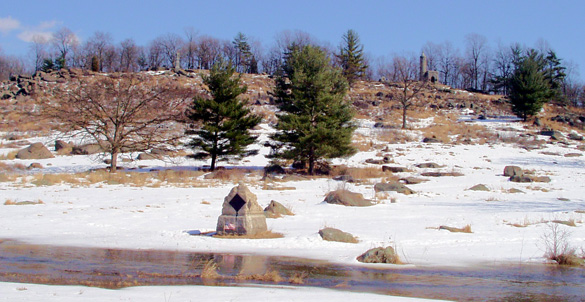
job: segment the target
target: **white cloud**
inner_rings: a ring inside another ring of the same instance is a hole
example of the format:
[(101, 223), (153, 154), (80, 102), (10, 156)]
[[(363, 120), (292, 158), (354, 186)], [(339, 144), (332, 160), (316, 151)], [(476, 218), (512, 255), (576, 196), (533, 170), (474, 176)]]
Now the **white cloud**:
[[(23, 41), (28, 42), (33, 42), (33, 40), (42, 41), (49, 41), (53, 36), (53, 29), (62, 23), (61, 22), (52, 20), (53, 21), (43, 21), (38, 25), (33, 27), (27, 26), (27, 28), (18, 34), (18, 38)], [(43, 40), (37, 40), (41, 38)]]
[(33, 42), (36, 38), (38, 42), (42, 41), (47, 42), (52, 38), (53, 34), (52, 32), (46, 31), (41, 31), (27, 30), (18, 34), (18, 38), (23, 41), (28, 42)]
[(42, 30), (54, 28), (58, 25), (62, 23), (54, 20), (51, 21), (45, 21), (41, 22), (37, 28), (40, 30)]
[(0, 18), (0, 33), (5, 34), (7, 34), (12, 31), (20, 28), (20, 21), (14, 19), (10, 16), (9, 16), (5, 18)]

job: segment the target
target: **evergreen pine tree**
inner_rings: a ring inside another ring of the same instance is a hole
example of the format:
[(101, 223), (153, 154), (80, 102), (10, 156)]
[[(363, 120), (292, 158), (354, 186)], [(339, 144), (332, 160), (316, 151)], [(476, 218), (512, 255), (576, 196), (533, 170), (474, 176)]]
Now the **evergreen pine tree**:
[(92, 56), (91, 61), (91, 70), (94, 72), (100, 72), (100, 64), (99, 60), (97, 56)]
[(48, 72), (54, 71), (55, 65), (52, 59), (48, 58), (47, 58), (43, 60), (43, 65), (42, 63), (41, 71), (49, 73)]
[(351, 122), (353, 115), (350, 105), (345, 98), (347, 91), (347, 83), (338, 69), (332, 67), (324, 51), (314, 46), (307, 46), (301, 47), (290, 45), (281, 73), (276, 79), (275, 96), (281, 112), (278, 116), (277, 131), (272, 137), (277, 143), (275, 147), (276, 157), (297, 160), (305, 166), (308, 164), (308, 174), (314, 174), (316, 162), (323, 158), (332, 158), (352, 155), (355, 151), (351, 144), (351, 138), (355, 127)]
[(564, 82), (566, 76), (565, 71), (565, 67), (561, 65), (561, 59), (557, 57), (554, 51), (550, 50), (547, 54), (545, 60), (546, 64), (545, 71), (545, 76), (550, 85), (551, 91), (551, 97), (555, 99), (556, 103), (561, 104), (565, 104), (567, 100), (562, 90)]
[(336, 55), (339, 63), (343, 70), (343, 74), (351, 86), (357, 79), (361, 78), (364, 76), (368, 66), (365, 64), (365, 60), (363, 54), (363, 45), (361, 45), (358, 34), (354, 31), (350, 29), (343, 36), (343, 41), (339, 50), (339, 54)]
[(190, 142), (189, 146), (197, 150), (202, 150), (211, 156), (211, 171), (215, 170), (218, 157), (233, 155), (243, 155), (247, 146), (255, 142), (256, 138), (250, 134), (249, 130), (259, 124), (261, 120), (259, 116), (252, 114), (250, 110), (246, 105), (246, 101), (238, 99), (238, 96), (247, 90), (247, 86), (240, 86), (240, 77), (232, 77), (235, 71), (231, 64), (220, 62), (213, 65), (209, 75), (203, 77), (203, 81), (208, 87), (211, 98), (195, 97), (192, 105), (186, 116), (192, 121), (202, 123), (201, 129), (196, 132), (197, 136)]
[(510, 82), (510, 100), (513, 112), (519, 117), (526, 121), (528, 117), (536, 114), (541, 110), (543, 105), (550, 99), (551, 95), (550, 83), (547, 79), (543, 67), (543, 57), (535, 51), (530, 51), (519, 63)]
[(247, 38), (243, 33), (239, 32), (234, 39), (232, 43), (236, 51), (235, 61), (234, 63), (237, 72), (244, 73), (250, 72), (251, 62), (252, 57), (251, 48), (248, 42)]

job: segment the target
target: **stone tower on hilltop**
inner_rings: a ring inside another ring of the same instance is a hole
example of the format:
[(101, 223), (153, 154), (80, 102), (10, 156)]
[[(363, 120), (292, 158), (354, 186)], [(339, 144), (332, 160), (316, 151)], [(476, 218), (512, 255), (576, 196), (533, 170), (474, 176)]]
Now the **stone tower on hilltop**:
[(423, 51), (420, 57), (419, 81), (429, 81), (433, 83), (439, 83), (439, 75), (438, 71), (430, 70), (428, 70), (427, 62), (427, 58)]

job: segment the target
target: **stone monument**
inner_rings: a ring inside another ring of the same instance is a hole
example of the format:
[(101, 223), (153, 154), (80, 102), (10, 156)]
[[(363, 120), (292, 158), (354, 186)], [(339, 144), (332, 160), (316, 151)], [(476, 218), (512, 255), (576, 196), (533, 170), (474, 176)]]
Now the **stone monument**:
[(438, 71), (430, 70), (428, 70), (427, 62), (427, 58), (423, 51), (420, 57), (419, 76), (419, 81), (423, 81), (424, 82), (429, 81), (433, 83), (439, 83), (439, 75)]
[(267, 231), (266, 218), (262, 209), (257, 201), (257, 197), (242, 183), (232, 189), (229, 194), (225, 197), (222, 209), (222, 214), (219, 216), (216, 230), (219, 235), (233, 234), (234, 235), (253, 235)]

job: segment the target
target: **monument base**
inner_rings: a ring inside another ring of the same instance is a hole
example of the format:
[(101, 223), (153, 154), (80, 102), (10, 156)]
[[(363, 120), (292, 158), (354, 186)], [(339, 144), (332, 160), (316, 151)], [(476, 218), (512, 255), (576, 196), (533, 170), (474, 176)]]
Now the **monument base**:
[(249, 214), (244, 216), (224, 215), (219, 216), (216, 230), (218, 235), (253, 235), (267, 231), (266, 218), (264, 214)]

